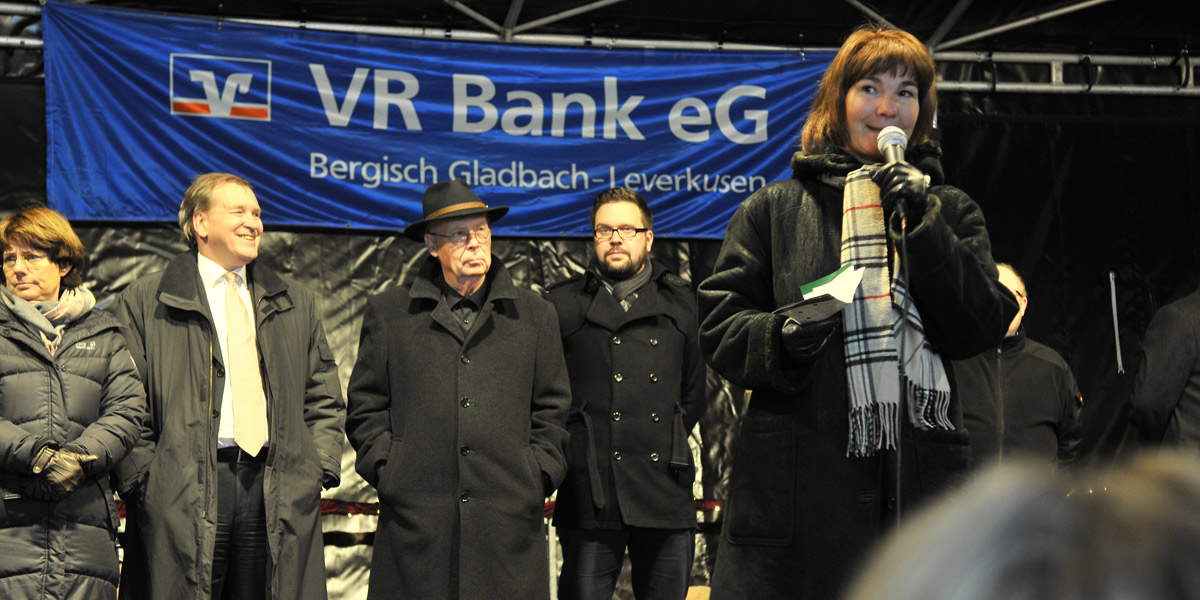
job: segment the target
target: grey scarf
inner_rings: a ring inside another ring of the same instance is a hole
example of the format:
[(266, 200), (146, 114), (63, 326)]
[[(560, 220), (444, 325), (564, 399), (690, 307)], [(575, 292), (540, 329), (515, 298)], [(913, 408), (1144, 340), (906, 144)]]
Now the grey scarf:
[[(872, 165), (847, 174), (844, 182), (841, 260), (865, 269), (861, 285), (854, 299), (844, 312), (845, 360), (850, 399), (850, 436), (847, 454), (858, 457), (871, 456), (880, 448), (895, 449), (899, 428), (899, 407), (903, 388), (911, 424), (922, 429), (953, 430), (948, 414), (950, 387), (941, 359), (927, 343), (917, 308), (908, 296), (901, 279), (888, 277), (888, 251), (878, 186), (871, 180)], [(897, 262), (892, 273), (900, 273)]]
[(32, 303), (16, 295), (5, 286), (0, 291), (4, 303), (34, 334), (38, 335), (49, 352), (54, 355), (61, 341), (64, 330), (69, 323), (91, 310), (95, 305), (94, 294), (83, 288), (63, 289), (58, 300), (49, 300)]
[(653, 268), (651, 262), (647, 260), (645, 267), (639, 272), (623, 280), (615, 280), (602, 274), (597, 266), (594, 271), (613, 296), (621, 305), (623, 309), (627, 312), (637, 297), (637, 293), (651, 278)]

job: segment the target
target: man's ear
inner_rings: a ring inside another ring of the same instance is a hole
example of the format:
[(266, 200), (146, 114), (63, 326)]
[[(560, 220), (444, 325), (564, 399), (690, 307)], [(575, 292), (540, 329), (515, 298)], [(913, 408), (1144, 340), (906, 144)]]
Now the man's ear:
[(208, 237), (207, 220), (207, 215), (202, 211), (195, 211), (192, 216), (192, 226), (194, 235), (197, 240)]
[(437, 247), (434, 241), (434, 236), (428, 233), (424, 233), (424, 238), (425, 244), (430, 255), (437, 257)]
[(647, 230), (644, 235), (646, 236), (646, 251), (648, 254), (651, 250), (654, 238), (653, 231), (651, 230)]

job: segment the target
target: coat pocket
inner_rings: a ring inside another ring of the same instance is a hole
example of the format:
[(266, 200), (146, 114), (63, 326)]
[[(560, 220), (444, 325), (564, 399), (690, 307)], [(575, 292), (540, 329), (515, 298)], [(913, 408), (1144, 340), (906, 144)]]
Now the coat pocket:
[(797, 438), (795, 431), (790, 429), (767, 431), (743, 431), (733, 466), (724, 529), (728, 542), (736, 544), (771, 546), (787, 546), (792, 543), (794, 532)]

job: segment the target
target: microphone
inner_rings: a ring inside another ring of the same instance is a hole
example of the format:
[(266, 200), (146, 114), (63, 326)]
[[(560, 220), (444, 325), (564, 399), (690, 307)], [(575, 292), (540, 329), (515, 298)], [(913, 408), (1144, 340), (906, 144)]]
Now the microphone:
[(881, 130), (877, 138), (877, 147), (883, 156), (887, 164), (904, 161), (904, 154), (908, 141), (907, 136), (903, 130), (896, 126), (888, 126)]

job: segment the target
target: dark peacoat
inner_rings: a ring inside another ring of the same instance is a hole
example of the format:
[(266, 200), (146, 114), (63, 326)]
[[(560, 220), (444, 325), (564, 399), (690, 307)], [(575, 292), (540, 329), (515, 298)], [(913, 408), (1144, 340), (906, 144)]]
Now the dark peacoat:
[[(835, 598), (865, 550), (896, 517), (897, 508), (907, 512), (921, 499), (962, 478), (970, 464), (959, 399), (951, 395), (950, 414), (954, 431), (917, 431), (902, 418), (902, 479), (895, 471), (895, 451), (881, 451), (867, 458), (848, 457), (849, 401), (842, 334), (840, 328), (813, 358), (801, 361), (784, 352), (781, 333), (785, 318), (771, 311), (800, 299), (800, 286), (836, 270), (840, 263), (843, 193), (820, 175), (840, 176), (862, 165), (847, 154), (795, 155), (792, 179), (771, 183), (748, 198), (733, 215), (712, 275), (699, 285), (702, 351), (716, 372), (752, 392), (736, 448), (713, 584), (713, 600), (737, 598)], [(909, 289), (922, 318), (928, 342), (939, 351), (943, 360), (966, 357), (998, 344), (1016, 312), (1015, 298), (998, 282), (982, 211), (963, 191), (944, 185), (935, 146), (910, 148), (910, 161), (934, 178), (924, 215), (908, 232)], [(903, 487), (898, 499), (896, 492), (898, 477)]]
[(564, 477), (565, 421), (571, 398), (554, 308), (532, 292), (515, 287), (507, 270), (495, 256), (486, 279), (489, 293), (471, 331), (462, 338), (437, 281), (443, 276), (437, 260), (429, 256), (410, 286), (389, 290), (369, 299), (364, 315), (358, 357), (349, 386), (348, 434), (357, 454), (356, 470), (378, 491), (380, 506), (368, 598), (496, 599), (548, 600), (549, 592), (547, 545), (544, 528), (544, 500)]
[[(217, 510), (216, 451), (225, 367), (200, 278), (195, 250), (174, 258), (163, 272), (140, 279), (121, 293), (114, 310), (126, 326), (126, 337), (146, 387), (150, 411), (140, 442), (116, 470), (119, 491), (127, 501), (127, 544), (120, 588), (123, 600), (210, 599)], [(264, 474), (267, 539), (270, 551), (269, 598), (277, 600), (321, 600), (327, 597), (319, 506), (322, 478), (340, 478), (345, 412), (336, 366), (313, 294), (254, 262), (247, 267), (256, 318), (257, 339), (268, 407), (269, 446)]]
[(592, 271), (557, 284), (548, 291), (548, 299), (555, 305), (571, 382), (572, 405), (568, 421), (567, 479), (557, 495), (554, 524), (565, 527), (619, 529), (624, 525), (649, 528), (688, 529), (696, 525), (696, 512), (692, 490), (695, 472), (687, 437), (698, 420), (705, 393), (705, 368), (699, 352), (695, 298), (688, 283), (657, 262), (653, 265), (652, 279), (639, 290), (637, 298), (627, 313)]

